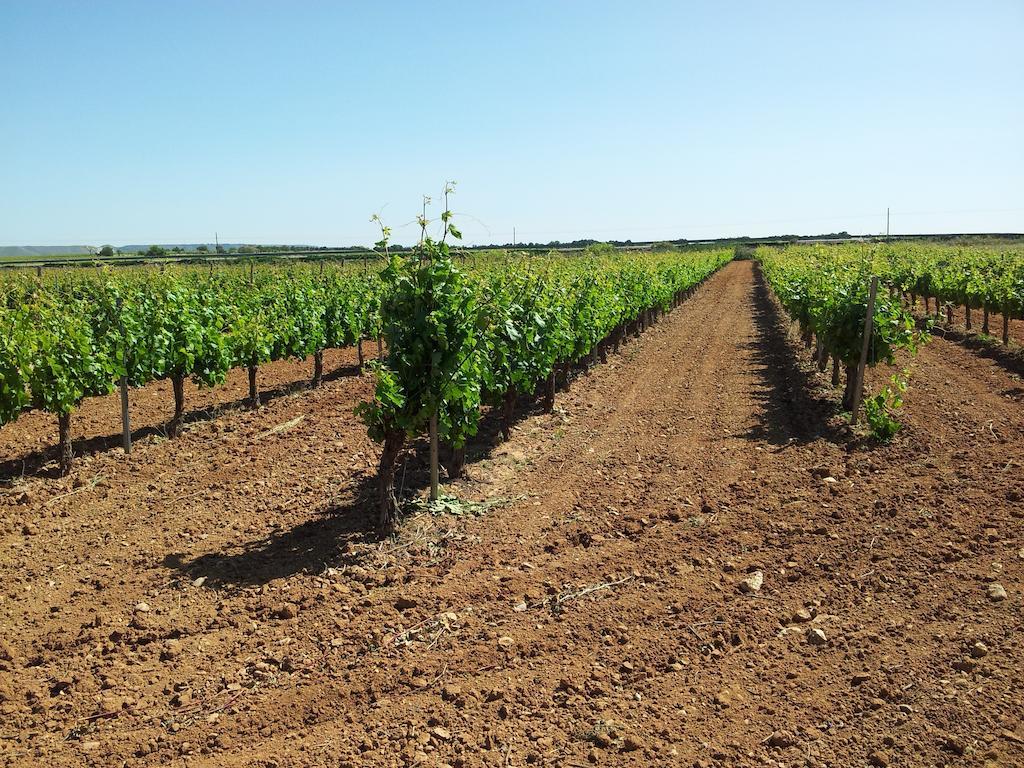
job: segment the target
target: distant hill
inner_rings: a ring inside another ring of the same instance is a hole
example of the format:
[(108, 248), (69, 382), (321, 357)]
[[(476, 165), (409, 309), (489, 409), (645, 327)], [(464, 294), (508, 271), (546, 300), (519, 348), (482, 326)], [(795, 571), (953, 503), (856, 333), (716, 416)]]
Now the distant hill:
[(91, 251), (86, 246), (78, 245), (71, 246), (0, 246), (0, 257), (35, 257), (61, 255), (59, 256), (86, 255)]

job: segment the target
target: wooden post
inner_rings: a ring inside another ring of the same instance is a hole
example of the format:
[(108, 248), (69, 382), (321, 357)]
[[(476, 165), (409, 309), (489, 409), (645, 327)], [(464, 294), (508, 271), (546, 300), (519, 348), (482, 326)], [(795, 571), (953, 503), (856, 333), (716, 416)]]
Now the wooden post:
[(123, 447), (125, 454), (131, 454), (131, 435), (128, 394), (127, 359), (127, 343), (125, 327), (123, 323), (122, 312), (123, 300), (119, 297), (117, 301), (118, 322), (122, 339), (122, 348), (121, 363), (125, 371), (120, 377), (120, 393)]
[(543, 408), (545, 413), (551, 413), (554, 407), (556, 390), (556, 382), (554, 369), (552, 369), (545, 381), (544, 388), (544, 399)]
[(121, 406), (123, 449), (125, 454), (131, 454), (131, 434), (128, 393), (128, 380), (127, 375), (120, 376), (120, 396)]
[(438, 422), (437, 411), (435, 410), (431, 417), (429, 425), (430, 451), (430, 501), (437, 501), (439, 494), (439, 471), (438, 467), (439, 461)]
[(257, 379), (257, 364), (251, 363), (248, 367), (249, 397), (249, 404), (254, 409), (260, 409), (260, 400)]
[(73, 458), (73, 449), (71, 439), (71, 412), (59, 412), (58, 417), (59, 441), (59, 459), (60, 475), (63, 477), (71, 473)]
[(856, 375), (851, 414), (851, 424), (856, 424), (858, 420), (858, 414), (862, 393), (863, 383), (873, 325), (873, 314), (878, 281), (877, 275), (871, 278), (864, 329), (861, 354), (856, 371)]
[(321, 386), (323, 375), (323, 349), (317, 349), (314, 353), (314, 369), (312, 381), (311, 383), (314, 388)]

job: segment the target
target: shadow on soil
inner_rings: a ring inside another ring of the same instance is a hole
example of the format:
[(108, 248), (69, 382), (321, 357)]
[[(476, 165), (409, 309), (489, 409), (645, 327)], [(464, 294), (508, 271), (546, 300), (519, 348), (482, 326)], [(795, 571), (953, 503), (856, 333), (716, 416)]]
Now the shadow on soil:
[(239, 551), (230, 553), (212, 552), (187, 561), (177, 554), (168, 555), (163, 562), (164, 567), (182, 572), (190, 581), (204, 575), (210, 587), (240, 587), (264, 584), (299, 573), (320, 573), (328, 566), (337, 565), (350, 545), (377, 542), (382, 539), (374, 530), (372, 515), (375, 509), (374, 498), (376, 480), (375, 476), (365, 475), (355, 483), (346, 502), (326, 507), (323, 514), (290, 528), (275, 530), (266, 537), (250, 542)]
[[(187, 562), (181, 555), (169, 555), (163, 562), (164, 567), (182, 572), (190, 581), (205, 575), (207, 585), (226, 588), (260, 585), (301, 572), (320, 573), (327, 567), (365, 562), (367, 549), (360, 555), (358, 545), (376, 545), (388, 539), (376, 530), (377, 498), (376, 473), (372, 472), (354, 480), (344, 502), (326, 507), (322, 514), (288, 529), (279, 530), (250, 543), (235, 553), (211, 552)], [(395, 472), (395, 490), (400, 501), (408, 501), (423, 496), (429, 485), (429, 442), (424, 438), (407, 445), (400, 457)], [(502, 416), (500, 407), (484, 408), (477, 433), (466, 445), (465, 468), (489, 457), (502, 443)], [(540, 392), (519, 396), (510, 426), (543, 413)], [(590, 367), (582, 363), (559, 370), (556, 390), (563, 393), (585, 376)], [(442, 481), (446, 481), (444, 465), (449, 450), (441, 446)], [(623, 349), (628, 349), (633, 339), (626, 338)], [(333, 375), (347, 375), (343, 369)]]
[[(0, 485), (21, 477), (32, 476), (54, 479), (60, 475), (56, 465), (58, 446), (52, 446), (40, 451), (34, 451), (15, 458), (0, 462)], [(214, 420), (225, 414), (249, 409), (248, 398), (243, 398), (214, 406), (186, 412), (182, 420), (184, 425)], [(74, 456), (90, 456), (121, 448), (123, 436), (119, 433), (72, 441)], [(310, 389), (309, 379), (303, 379), (260, 392), (260, 400), (263, 405), (285, 396)], [(361, 369), (356, 365), (344, 365), (323, 374), (323, 382), (359, 375)], [(133, 443), (148, 437), (167, 437), (166, 425), (142, 427), (132, 432)], [(173, 405), (168, 396), (168, 411)], [(72, 415), (72, 431), (76, 421)], [(56, 429), (56, 417), (54, 417), (54, 429)]]
[[(326, 567), (361, 563), (366, 558), (357, 554), (360, 545), (376, 545), (389, 539), (376, 531), (377, 499), (376, 473), (369, 473), (355, 479), (343, 502), (325, 507), (322, 514), (288, 529), (278, 530), (231, 553), (215, 552), (187, 561), (180, 555), (169, 555), (163, 562), (164, 567), (182, 572), (189, 581), (204, 575), (209, 586), (226, 588), (261, 585), (302, 572), (321, 573)], [(396, 470), (395, 483), (396, 495), (406, 501), (421, 497), (429, 485), (429, 442), (422, 438), (408, 446), (400, 456)], [(467, 443), (466, 466), (486, 458), (501, 444), (501, 418), (497, 408), (484, 411), (477, 435)], [(532, 398), (524, 397), (518, 401), (515, 423), (541, 411)], [(442, 461), (446, 453), (442, 445)], [(442, 467), (442, 482), (446, 478)]]
[(788, 337), (789, 322), (773, 299), (760, 269), (754, 268), (752, 312), (757, 337), (746, 345), (753, 353), (756, 373), (765, 385), (754, 395), (762, 404), (760, 422), (743, 435), (751, 440), (764, 441), (782, 448), (795, 443), (804, 443), (823, 438), (836, 442), (845, 442), (845, 434), (835, 423), (839, 405), (832, 392), (820, 384), (810, 366), (802, 362), (795, 343)]
[[(388, 539), (376, 531), (377, 499), (376, 475), (372, 472), (354, 480), (344, 502), (326, 507), (322, 514), (288, 529), (277, 530), (233, 553), (213, 552), (186, 562), (180, 555), (169, 555), (163, 562), (164, 567), (182, 572), (189, 581), (204, 575), (209, 586), (227, 588), (261, 585), (302, 572), (320, 573), (327, 567), (363, 563), (366, 554), (357, 554), (360, 545), (376, 545)], [(399, 457), (395, 477), (395, 491), (400, 500), (408, 501), (422, 496), (429, 486), (429, 443), (425, 438), (410, 443)], [(485, 408), (477, 434), (467, 442), (465, 468), (487, 458), (502, 444), (502, 420), (500, 408)], [(511, 426), (543, 412), (540, 398), (524, 394), (517, 401)], [(586, 366), (577, 365), (559, 375), (557, 391), (564, 391), (586, 373)], [(448, 451), (442, 445), (442, 482), (446, 481), (444, 465)]]

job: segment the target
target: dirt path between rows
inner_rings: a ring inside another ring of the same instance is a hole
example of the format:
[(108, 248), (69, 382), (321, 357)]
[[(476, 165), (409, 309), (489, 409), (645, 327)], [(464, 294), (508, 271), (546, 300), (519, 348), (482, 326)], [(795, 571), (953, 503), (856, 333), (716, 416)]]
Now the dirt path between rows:
[[(371, 390), (367, 376), (336, 379), (317, 392), (279, 398), (257, 413), (238, 412), (147, 447), (138, 457), (94, 456), (61, 498), (50, 480), (27, 483), (28, 500), (6, 499), (0, 568), (0, 755), (9, 765), (382, 766), (791, 765), (1024, 765), (1022, 610), (1024, 575), (1024, 389), (1005, 369), (937, 338), (913, 362), (905, 429), (889, 447), (852, 440), (833, 414), (834, 397), (808, 369), (750, 262), (734, 262), (655, 327), (559, 394), (556, 414), (523, 417), (508, 443), (474, 445), (467, 479), (448, 487), (460, 499), (491, 500), (484, 508), (452, 501), (452, 514), (412, 516), (398, 541), (379, 541), (365, 531), (367, 487), (376, 453), (351, 415), (351, 406)], [(739, 586), (757, 570), (764, 586), (746, 593)]]

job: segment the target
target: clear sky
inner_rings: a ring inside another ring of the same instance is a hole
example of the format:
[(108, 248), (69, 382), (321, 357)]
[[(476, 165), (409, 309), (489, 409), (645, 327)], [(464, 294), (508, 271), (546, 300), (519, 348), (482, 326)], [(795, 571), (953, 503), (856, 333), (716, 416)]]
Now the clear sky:
[(884, 231), (886, 206), (892, 207), (892, 232), (1024, 231), (1024, 2), (1020, 0), (841, 2), (700, 2), (629, 0), (478, 2), (345, 2), (217, 0), (51, 2), (47, 0), (0, 0), (0, 244), (203, 243), (218, 233), (222, 242), (365, 244), (375, 240), (369, 215), (381, 211), (401, 242), (412, 240), (421, 194), (437, 194), (446, 178), (459, 181), (454, 204), (468, 242), (520, 241), (689, 238), (750, 234)]

